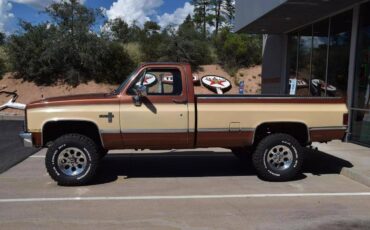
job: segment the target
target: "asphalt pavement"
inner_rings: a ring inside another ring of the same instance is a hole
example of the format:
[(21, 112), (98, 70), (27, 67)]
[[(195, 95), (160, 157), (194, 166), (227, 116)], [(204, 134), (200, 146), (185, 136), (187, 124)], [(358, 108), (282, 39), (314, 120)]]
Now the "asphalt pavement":
[(223, 149), (211, 149), (168, 151), (139, 151), (125, 150), (112, 152), (103, 160), (98, 177), (91, 185), (79, 187), (60, 187), (47, 175), (44, 164), (45, 148), (20, 164), (0, 175), (0, 229), (168, 229), (310, 229), (370, 229), (370, 188), (337, 173), (344, 168), (353, 167), (349, 162), (321, 152), (315, 152), (306, 159), (307, 163), (302, 173), (296, 180), (282, 183), (271, 183), (260, 180), (249, 163), (242, 163), (232, 155), (230, 151)]
[(60, 187), (47, 174), (44, 163), (46, 149), (39, 150), (23, 148), (17, 134), (23, 127), (22, 121), (0, 121), (0, 168), (3, 172), (0, 176), (0, 229), (38, 229), (156, 229), (160, 230), (173, 229), (195, 230), (222, 229), (330, 229), (338, 230), (351, 229), (370, 229), (370, 188), (340, 174), (352, 169), (365, 170), (370, 154), (370, 150), (350, 144), (337, 143), (326, 145), (316, 145), (324, 151), (307, 151), (303, 171), (295, 180), (281, 183), (272, 183), (263, 181), (257, 177), (251, 162), (242, 162), (235, 158), (229, 150), (216, 148), (208, 149), (160, 151), (145, 151), (123, 150), (111, 151), (109, 155), (102, 160), (98, 175), (91, 185), (79, 187)]

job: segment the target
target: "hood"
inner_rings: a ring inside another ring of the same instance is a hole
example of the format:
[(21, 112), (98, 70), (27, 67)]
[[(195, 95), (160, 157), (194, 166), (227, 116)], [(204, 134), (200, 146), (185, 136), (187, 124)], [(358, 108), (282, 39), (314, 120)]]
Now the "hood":
[(75, 95), (69, 96), (53, 97), (40, 100), (32, 102), (27, 105), (27, 109), (50, 106), (62, 106), (92, 104), (98, 104), (109, 103), (109, 101), (113, 100), (117, 100), (117, 95), (109, 94), (105, 93), (102, 93), (98, 94), (89, 94)]

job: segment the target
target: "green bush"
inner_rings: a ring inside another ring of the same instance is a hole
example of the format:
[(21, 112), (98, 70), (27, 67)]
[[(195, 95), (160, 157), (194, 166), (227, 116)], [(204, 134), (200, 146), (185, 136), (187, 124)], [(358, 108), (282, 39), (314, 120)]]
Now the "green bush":
[(128, 42), (130, 43), (124, 44), (124, 48), (125, 50), (128, 54), (131, 59), (136, 66), (143, 62), (143, 59), (140, 44), (139, 42)]
[(1, 80), (4, 74), (8, 71), (9, 71), (9, 65), (8, 56), (4, 48), (4, 45), (6, 41), (6, 37), (5, 34), (0, 32), (0, 80)]
[(98, 82), (102, 82), (114, 84), (119, 84), (123, 82), (129, 75), (136, 66), (134, 62), (132, 61), (130, 57), (121, 44), (114, 42), (104, 41), (102, 45), (101, 51), (96, 53), (97, 58), (93, 64), (95, 63), (96, 65), (91, 74), (96, 77), (93, 79)]
[(153, 61), (188, 62), (195, 69), (202, 65), (220, 62), (228, 72), (235, 72), (238, 68), (261, 63), (262, 41), (260, 36), (231, 33), (230, 29), (225, 28), (211, 37), (207, 37), (196, 25), (190, 14), (178, 28), (170, 27), (162, 29), (156, 22), (146, 22), (143, 29), (135, 24), (129, 25), (120, 19), (106, 22), (103, 32), (95, 32), (98, 26), (96, 22), (103, 15), (99, 10), (87, 8), (76, 0), (64, 0), (53, 3), (45, 11), (49, 16), (51, 22), (34, 25), (26, 22), (20, 22), (22, 31), (7, 38), (0, 36), (0, 45), (5, 42), (6, 52), (0, 51), (0, 73), (12, 69), (18, 77), (28, 81), (32, 81), (39, 85), (49, 85), (62, 81), (75, 86), (82, 82), (93, 80), (108, 83), (121, 83), (128, 74), (140, 63), (146, 61)]
[(215, 40), (215, 47), (216, 47), (219, 60), (223, 65), (225, 69), (233, 75), (235, 74), (237, 70), (241, 67), (247, 67), (255, 65), (260, 64), (262, 59), (262, 39), (260, 35), (255, 35), (239, 34), (231, 33), (227, 30), (223, 30), (218, 36)]
[(4, 74), (7, 70), (6, 61), (7, 58), (5, 53), (2, 47), (0, 45), (0, 80), (1, 80)]
[(7, 46), (9, 56), (9, 60), (12, 64), (13, 71), (17, 73), (17, 77), (22, 78), (28, 81), (33, 81), (38, 84), (52, 84), (61, 73), (63, 56), (62, 56), (63, 52), (57, 52), (56, 47), (53, 41), (55, 31), (55, 27), (48, 29), (46, 24), (34, 26), (27, 23), (21, 23), (25, 33), (18, 35), (12, 35), (9, 39)]
[(200, 64), (201, 65), (210, 64), (214, 61), (212, 57), (211, 46), (209, 41), (203, 38), (203, 34), (196, 29), (195, 25), (190, 16), (188, 16), (182, 25), (180, 25), (177, 31), (168, 32), (172, 35), (166, 37), (160, 48), (162, 52), (161, 56), (159, 60), (162, 61), (187, 62), (191, 64), (194, 69), (198, 68)]
[(0, 32), (0, 46), (4, 45), (6, 36), (5, 35), (4, 33)]
[(3, 59), (1, 57), (0, 60), (0, 81), (2, 79), (5, 72), (5, 64)]
[(160, 27), (157, 23), (153, 22), (146, 22), (143, 29), (143, 35), (141, 39), (140, 40), (140, 46), (142, 54), (143, 61), (148, 62), (154, 62), (160, 59), (161, 55), (161, 46), (164, 42), (164, 41), (167, 36), (165, 33), (161, 33), (160, 31)]
[(119, 44), (99, 36), (95, 33), (91, 33), (91, 29), (95, 23), (97, 15), (94, 10), (86, 8), (75, 0), (70, 0), (70, 2), (64, 1), (52, 4), (46, 11), (54, 21), (54, 24), (40, 24), (35, 26), (25, 22), (20, 23), (24, 33), (12, 35), (10, 38), (7, 45), (9, 53), (9, 59), (12, 64), (14, 71), (18, 73), (18, 77), (28, 81), (32, 81), (39, 85), (50, 85), (60, 80), (75, 86), (82, 82), (93, 80), (98, 82), (119, 83), (132, 71), (134, 65), (124, 48)]

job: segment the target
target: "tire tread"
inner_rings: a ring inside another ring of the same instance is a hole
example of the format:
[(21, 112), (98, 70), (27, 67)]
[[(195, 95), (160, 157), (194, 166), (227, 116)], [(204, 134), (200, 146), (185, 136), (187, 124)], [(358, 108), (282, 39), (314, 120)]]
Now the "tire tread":
[[(89, 183), (94, 177), (96, 173), (100, 157), (99, 151), (97, 146), (93, 140), (88, 137), (78, 134), (66, 134), (55, 140), (52, 146), (48, 149), (45, 160), (45, 163), (47, 171), (53, 180), (57, 182), (59, 185), (66, 186), (70, 186), (85, 185)], [(68, 176), (59, 176), (55, 174), (53, 167), (52, 161), (53, 153), (57, 150), (56, 148), (62, 144), (70, 142), (77, 142), (83, 145), (87, 149), (89, 149), (89, 153), (91, 157), (91, 167), (89, 173), (83, 178), (79, 180), (69, 178)]]
[[(266, 137), (260, 141), (257, 146), (255, 151), (252, 156), (253, 165), (257, 171), (258, 175), (263, 179), (269, 181), (277, 181), (275, 182), (288, 181), (294, 179), (294, 178), (300, 170), (302, 166), (303, 160), (303, 153), (302, 148), (298, 141), (293, 137), (287, 134), (281, 133), (275, 133), (277, 134), (272, 134)], [(264, 165), (264, 159), (263, 155), (265, 150), (271, 142), (277, 141), (280, 140), (286, 140), (293, 144), (293, 145), (297, 150), (298, 155), (299, 159), (297, 165), (292, 173), (283, 174), (279, 176), (275, 176), (268, 172)]]

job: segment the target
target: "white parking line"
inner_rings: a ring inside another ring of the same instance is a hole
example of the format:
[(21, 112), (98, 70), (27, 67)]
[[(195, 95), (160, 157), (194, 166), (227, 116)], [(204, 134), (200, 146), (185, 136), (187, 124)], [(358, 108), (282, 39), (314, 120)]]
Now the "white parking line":
[[(138, 154), (134, 154), (136, 158), (137, 157), (145, 157), (149, 155), (151, 156), (166, 157), (193, 157), (198, 156), (196, 157), (203, 156), (216, 156), (221, 157), (230, 156), (234, 156), (232, 155), (227, 153), (225, 154), (221, 153), (211, 154), (203, 154), (205, 155), (199, 154), (180, 154), (174, 155), (156, 154), (152, 154), (152, 155), (144, 153), (143, 155), (140, 155), (140, 153)], [(110, 155), (105, 156), (109, 158), (118, 157), (128, 157), (132, 154), (112, 154)], [(43, 155), (32, 155), (34, 156), (30, 156), (30, 158), (44, 158), (47, 156)], [(144, 155), (145, 154), (147, 155)]]
[(33, 202), (47, 202), (70, 201), (116, 201), (155, 200), (180, 200), (203, 199), (220, 199), (243, 198), (277, 198), (308, 197), (328, 197), (361, 196), (370, 196), (370, 192), (360, 192), (358, 193), (298, 193), (276, 194), (247, 194), (225, 195), (204, 195), (164, 196), (129, 196), (107, 197), (71, 197), (49, 198), (26, 198), (4, 199), (0, 199), (0, 203), (10, 203)]

